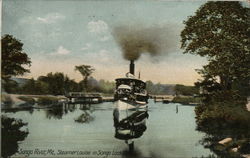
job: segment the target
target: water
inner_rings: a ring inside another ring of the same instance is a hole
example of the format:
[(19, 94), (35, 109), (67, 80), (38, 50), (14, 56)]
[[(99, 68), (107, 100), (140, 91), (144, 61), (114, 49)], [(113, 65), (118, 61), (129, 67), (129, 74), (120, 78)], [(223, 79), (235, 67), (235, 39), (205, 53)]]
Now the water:
[[(140, 138), (134, 140), (135, 145), (135, 149), (134, 153), (128, 153), (128, 147), (125, 142), (114, 137), (115, 133), (113, 118), (113, 103), (104, 103), (91, 105), (90, 108), (82, 105), (69, 105), (66, 107), (55, 110), (41, 109), (35, 109), (31, 112), (27, 111), (21, 111), (14, 113), (5, 113), (6, 116), (20, 119), (28, 123), (27, 127), (23, 127), (24, 130), (28, 128), (29, 133), (26, 139), (19, 143), (19, 153), (17, 153), (12, 157), (25, 156), (24, 151), (32, 151), (29, 156), (34, 157), (104, 157), (140, 157), (165, 158), (196, 157), (207, 156), (212, 153), (198, 142), (206, 135), (195, 130), (196, 126), (194, 108), (193, 106), (183, 106), (176, 104), (169, 104), (155, 103), (151, 101), (148, 103), (149, 109), (148, 111), (149, 117), (146, 122), (147, 128), (146, 130)], [(75, 122), (80, 116), (84, 116), (83, 123)], [(48, 150), (53, 151), (52, 153), (47, 153)], [(61, 155), (59, 150), (65, 152)], [(176, 109), (178, 105), (178, 114)], [(43, 150), (47, 152), (42, 152)]]

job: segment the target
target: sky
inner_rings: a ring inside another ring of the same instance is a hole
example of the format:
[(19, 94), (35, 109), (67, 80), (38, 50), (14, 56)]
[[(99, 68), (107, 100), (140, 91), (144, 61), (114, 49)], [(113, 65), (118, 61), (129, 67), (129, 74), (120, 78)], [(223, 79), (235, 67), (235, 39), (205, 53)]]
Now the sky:
[(155, 27), (167, 28), (165, 38), (171, 43), (171, 49), (167, 49), (157, 56), (152, 56), (146, 53), (142, 55), (139, 59), (135, 61), (136, 67), (136, 75), (140, 74), (143, 80), (150, 80), (155, 83), (192, 85), (200, 77), (194, 69), (199, 69), (206, 64), (206, 59), (201, 57), (189, 54), (183, 54), (180, 48), (180, 32), (185, 26), (182, 21), (187, 20), (188, 16), (194, 15), (196, 10), (206, 2), (198, 1), (177, 1), (143, 0), (136, 1), (128, 0), (36, 0), (3, 0), (2, 5), (2, 35), (6, 34), (10, 34), (24, 43), (23, 49), (31, 59), (32, 63), (30, 69), (31, 73), (24, 75), (25, 78), (37, 77), (41, 75), (45, 75), (50, 72), (62, 72), (68, 75), (72, 79), (78, 81), (82, 79), (81, 74), (73, 69), (77, 65), (90, 65), (94, 67), (95, 71), (92, 76), (97, 79), (103, 79), (113, 81), (118, 77), (122, 77), (129, 71), (129, 61), (124, 59), (122, 51), (113, 36), (113, 30), (117, 27), (126, 27), (130, 29), (136, 28), (138, 30), (144, 27), (148, 28)]

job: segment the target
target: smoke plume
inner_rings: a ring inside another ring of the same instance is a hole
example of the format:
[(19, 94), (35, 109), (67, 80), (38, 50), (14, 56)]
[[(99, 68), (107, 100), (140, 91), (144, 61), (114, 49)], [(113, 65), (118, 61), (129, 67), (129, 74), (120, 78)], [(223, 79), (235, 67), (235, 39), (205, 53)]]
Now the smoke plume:
[(112, 33), (114, 37), (114, 38), (119, 45), (123, 53), (124, 58), (128, 60), (136, 60), (144, 53), (148, 53), (152, 56), (160, 55), (163, 54), (168, 53), (172, 51), (177, 48), (176, 36), (172, 29), (169, 27), (141, 27), (141, 25), (136, 25), (138, 26), (121, 26), (113, 28), (113, 32)]

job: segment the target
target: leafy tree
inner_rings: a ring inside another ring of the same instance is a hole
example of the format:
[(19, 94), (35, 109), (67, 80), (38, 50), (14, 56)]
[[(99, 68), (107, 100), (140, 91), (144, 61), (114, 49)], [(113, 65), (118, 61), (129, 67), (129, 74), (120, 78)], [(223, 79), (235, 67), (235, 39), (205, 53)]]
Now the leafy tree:
[(208, 2), (199, 8), (194, 16), (189, 17), (184, 23), (186, 25), (184, 29), (181, 33), (182, 48), (185, 49), (184, 53), (189, 53), (202, 56), (207, 57), (209, 64), (204, 66), (202, 70), (198, 72), (203, 76), (204, 80), (199, 83), (206, 88), (216, 90), (232, 90), (232, 85), (236, 83), (250, 86), (249, 85), (250, 77), (250, 24), (249, 20), (250, 10), (249, 8), (244, 8), (241, 4), (241, 2), (219, 1)]
[(1, 74), (3, 79), (7, 79), (11, 77), (11, 76), (22, 75), (27, 72), (29, 72), (29, 70), (24, 68), (23, 66), (26, 65), (30, 66), (31, 62), (29, 57), (28, 56), (24, 51), (23, 53), (23, 43), (19, 40), (10, 35), (7, 34), (3, 36), (1, 41), (2, 43), (2, 59)]
[[(246, 109), (246, 96), (250, 91), (250, 20), (249, 22), (250, 8), (244, 8), (240, 2), (236, 1), (210, 1), (200, 7), (194, 16), (189, 17), (184, 23), (186, 25), (184, 29), (181, 33), (182, 43), (182, 48), (185, 50), (184, 53), (189, 53), (208, 58), (208, 64), (198, 71), (202, 76), (204, 78), (195, 84), (202, 88), (204, 92), (202, 96), (203, 102), (202, 106), (195, 106), (197, 129), (205, 132), (211, 135), (218, 132), (220, 137), (221, 136), (225, 137), (226, 134), (233, 138), (239, 139), (240, 137), (245, 138), (249, 137), (249, 122), (250, 120), (249, 113)], [(234, 133), (235, 129), (241, 129), (241, 130)]]
[(87, 90), (87, 86), (88, 78), (94, 71), (95, 70), (92, 66), (88, 65), (82, 65), (78, 66), (75, 66), (75, 71), (79, 71), (83, 77), (83, 81), (86, 92)]
[(66, 83), (64, 83), (64, 87), (66, 92), (75, 92), (79, 91), (79, 84), (73, 80), (68, 78), (66, 75), (64, 82)]
[(70, 80), (69, 77), (60, 72), (53, 73), (51, 72), (46, 75), (48, 76), (41, 76), (38, 78), (38, 82), (39, 81), (46, 83), (48, 88), (48, 92), (49, 94), (60, 95), (64, 94), (70, 91), (76, 91), (77, 85), (77, 84), (74, 80)]
[(28, 80), (22, 88), (24, 93), (27, 94), (34, 94), (36, 91), (35, 86), (35, 82), (34, 78), (30, 78), (32, 79)]
[(18, 93), (19, 91), (19, 87), (17, 82), (9, 79), (7, 80), (3, 80), (2, 83), (3, 90), (1, 91), (4, 91), (8, 93)]
[(199, 92), (199, 89), (197, 87), (193, 86), (186, 86), (178, 84), (176, 85), (175, 86), (175, 90), (177, 94), (185, 95), (190, 96), (196, 94), (200, 93)]

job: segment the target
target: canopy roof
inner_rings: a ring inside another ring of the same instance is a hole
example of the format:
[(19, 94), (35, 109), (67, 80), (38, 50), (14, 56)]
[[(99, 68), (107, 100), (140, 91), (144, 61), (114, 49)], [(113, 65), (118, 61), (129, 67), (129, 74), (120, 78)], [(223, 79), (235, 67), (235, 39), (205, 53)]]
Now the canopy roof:
[(118, 89), (130, 89), (131, 91), (131, 87), (127, 85), (126, 85), (123, 84), (119, 86)]
[(136, 82), (145, 83), (145, 82), (139, 79), (131, 78), (117, 78), (116, 81), (125, 81), (130, 82), (135, 81)]

